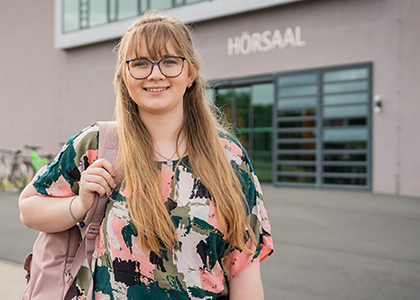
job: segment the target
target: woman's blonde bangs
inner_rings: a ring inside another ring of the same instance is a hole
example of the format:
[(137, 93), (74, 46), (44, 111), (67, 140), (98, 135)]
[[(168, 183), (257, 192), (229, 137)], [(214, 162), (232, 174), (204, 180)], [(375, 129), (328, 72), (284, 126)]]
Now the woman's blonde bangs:
[(132, 26), (129, 30), (129, 34), (126, 41), (127, 45), (131, 45), (135, 49), (127, 47), (126, 57), (134, 50), (136, 57), (140, 56), (141, 47), (145, 47), (149, 55), (152, 60), (157, 60), (162, 57), (169, 55), (166, 45), (168, 41), (171, 41), (179, 55), (186, 56), (186, 52), (185, 41), (181, 41), (179, 37), (179, 28), (167, 19), (156, 19), (145, 21), (142, 20)]

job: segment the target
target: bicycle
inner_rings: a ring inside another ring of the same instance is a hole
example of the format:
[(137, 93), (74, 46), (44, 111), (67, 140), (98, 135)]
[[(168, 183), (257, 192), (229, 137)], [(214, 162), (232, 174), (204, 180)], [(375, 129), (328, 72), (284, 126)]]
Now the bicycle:
[(25, 148), (30, 150), (30, 156), (32, 164), (32, 168), (33, 168), (35, 174), (44, 166), (48, 164), (54, 157), (52, 154), (46, 154), (42, 159), (36, 151), (37, 149), (41, 148), (41, 146), (37, 146), (25, 145)]
[[(29, 183), (33, 176), (30, 170), (27, 166), (29, 162), (28, 158), (20, 156), (21, 150), (8, 150), (1, 148), (2, 156), (1, 162), (2, 167), (2, 171), (0, 185), (0, 189), (4, 190), (17, 191), (21, 191)], [(6, 154), (12, 156), (10, 172), (7, 170), (6, 163)]]
[(4, 149), (2, 148), (0, 148), (0, 153), (2, 154), (0, 158), (0, 190), (2, 190), (3, 182), (6, 176), (7, 176), (6, 173), (5, 155)]

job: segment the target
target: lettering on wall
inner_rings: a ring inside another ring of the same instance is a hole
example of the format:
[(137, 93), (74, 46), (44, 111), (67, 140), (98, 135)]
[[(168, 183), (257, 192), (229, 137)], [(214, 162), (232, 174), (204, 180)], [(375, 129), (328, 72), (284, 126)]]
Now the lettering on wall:
[(261, 33), (256, 32), (251, 34), (247, 32), (243, 32), (241, 36), (229, 37), (227, 43), (228, 56), (245, 55), (253, 53), (265, 53), (277, 49), (284, 49), (288, 47), (302, 47), (306, 45), (306, 41), (302, 41), (301, 26), (296, 26), (293, 30), (290, 26), (285, 30), (283, 36), (279, 28), (273, 31), (267, 30)]

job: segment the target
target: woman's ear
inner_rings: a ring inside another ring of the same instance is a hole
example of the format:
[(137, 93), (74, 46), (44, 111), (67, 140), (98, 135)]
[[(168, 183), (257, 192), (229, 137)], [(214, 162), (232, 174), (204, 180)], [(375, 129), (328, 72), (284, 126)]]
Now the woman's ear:
[(194, 70), (190, 70), (189, 73), (188, 80), (189, 78), (189, 83), (187, 87), (190, 88), (192, 85), (195, 79), (196, 72), (197, 70), (196, 71), (196, 67), (193, 63), (192, 68), (193, 66)]

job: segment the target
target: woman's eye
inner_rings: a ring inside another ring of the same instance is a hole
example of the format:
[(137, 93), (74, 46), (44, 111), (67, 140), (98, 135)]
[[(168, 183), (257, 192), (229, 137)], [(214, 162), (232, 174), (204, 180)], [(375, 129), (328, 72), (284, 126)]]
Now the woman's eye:
[(165, 59), (163, 62), (164, 65), (175, 65), (179, 63), (174, 59)]
[(138, 60), (135, 60), (133, 66), (136, 67), (146, 67), (150, 64), (146, 61)]

